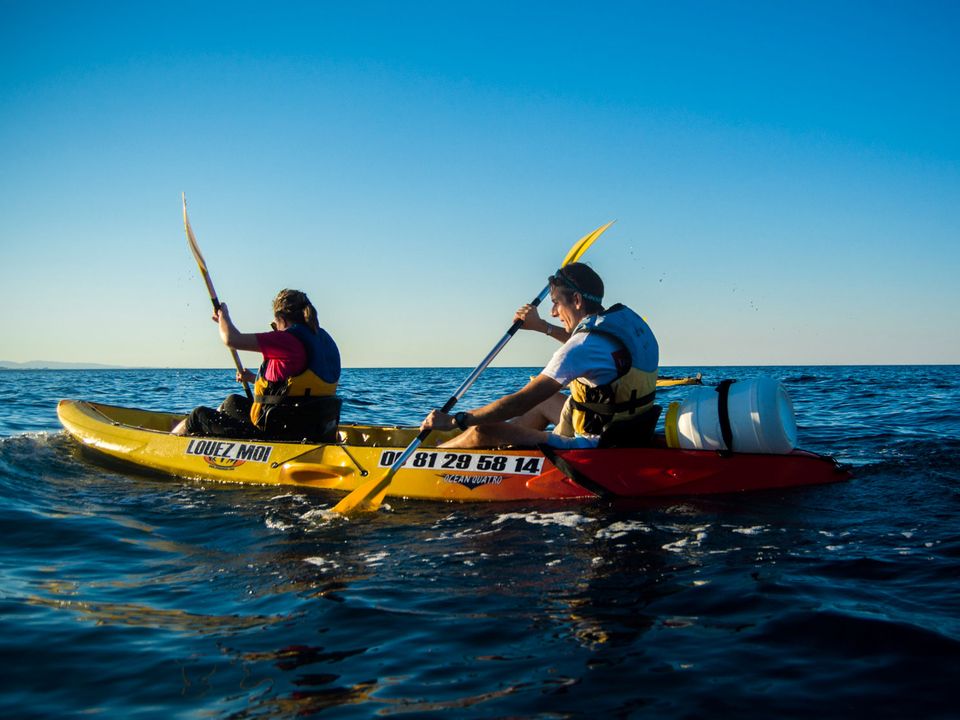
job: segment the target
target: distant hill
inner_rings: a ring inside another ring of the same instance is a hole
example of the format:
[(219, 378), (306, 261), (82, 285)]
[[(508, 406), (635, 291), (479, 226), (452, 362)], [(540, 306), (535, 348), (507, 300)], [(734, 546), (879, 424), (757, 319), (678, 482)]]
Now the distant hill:
[(52, 370), (69, 369), (122, 369), (122, 366), (116, 366), (92, 363), (78, 363), (51, 361), (38, 361), (18, 362), (4, 361), (0, 360), (0, 371), (5, 370), (39, 370), (48, 369)]

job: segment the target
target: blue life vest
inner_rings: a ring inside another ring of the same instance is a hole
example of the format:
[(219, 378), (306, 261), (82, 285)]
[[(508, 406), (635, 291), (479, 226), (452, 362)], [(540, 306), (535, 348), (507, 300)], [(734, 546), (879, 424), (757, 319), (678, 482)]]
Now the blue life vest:
[[(316, 334), (303, 324), (295, 324), (284, 330), (295, 336), (305, 348), (308, 366), (299, 374), (283, 380), (271, 381), (266, 380), (266, 361), (262, 364), (254, 386), (254, 398), (250, 414), (251, 422), (264, 433), (280, 438), (301, 439), (330, 438), (331, 418), (335, 411), (334, 431), (339, 418), (340, 400), (335, 397), (341, 372), (341, 362), (338, 348), (331, 336), (321, 328)], [(317, 423), (323, 426), (322, 432), (314, 432), (312, 428)]]
[(572, 332), (601, 333), (615, 339), (624, 351), (615, 355), (618, 375), (611, 383), (591, 387), (578, 378), (570, 383), (571, 420), (576, 434), (602, 434), (615, 424), (632, 420), (653, 407), (655, 397), (659, 358), (659, 347), (654, 334), (642, 317), (623, 304), (615, 304), (603, 312), (584, 319)]

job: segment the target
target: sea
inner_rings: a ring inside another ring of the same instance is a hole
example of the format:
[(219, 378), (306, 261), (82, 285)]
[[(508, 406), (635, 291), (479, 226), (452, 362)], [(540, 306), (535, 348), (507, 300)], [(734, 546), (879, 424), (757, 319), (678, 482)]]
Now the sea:
[[(328, 512), (340, 496), (330, 490), (222, 484), (150, 476), (103, 464), (82, 452), (57, 424), (56, 403), (63, 397), (186, 413), (197, 404), (215, 405), (236, 388), (231, 370), (0, 370), (0, 718), (719, 718), (958, 718), (960, 671), (960, 366), (663, 367), (664, 376), (703, 375), (703, 383), (768, 376), (783, 382), (797, 411), (800, 447), (834, 457), (854, 470), (852, 479), (835, 484), (731, 495), (608, 501), (459, 504), (389, 499), (376, 514), (346, 519)], [(469, 368), (347, 369), (341, 385), (344, 421), (413, 425), (456, 390)], [(467, 410), (520, 387), (537, 368), (490, 368), (459, 403)], [(661, 390), (660, 404), (682, 399), (689, 387)]]

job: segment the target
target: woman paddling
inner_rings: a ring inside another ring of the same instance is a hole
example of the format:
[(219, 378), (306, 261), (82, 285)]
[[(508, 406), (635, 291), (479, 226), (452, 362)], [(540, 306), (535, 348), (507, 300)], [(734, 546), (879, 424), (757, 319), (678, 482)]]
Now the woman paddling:
[(250, 438), (323, 442), (335, 441), (341, 400), (335, 395), (341, 370), (339, 349), (331, 336), (319, 326), (316, 310), (304, 292), (286, 289), (279, 292), (273, 303), (274, 320), (271, 333), (241, 333), (232, 322), (225, 304), (213, 316), (224, 344), (235, 350), (262, 352), (263, 362), (256, 376), (248, 370), (237, 373), (237, 382), (254, 382), (254, 399), (234, 394), (228, 396), (218, 409), (201, 406), (195, 409), (172, 430), (172, 434), (214, 437)]

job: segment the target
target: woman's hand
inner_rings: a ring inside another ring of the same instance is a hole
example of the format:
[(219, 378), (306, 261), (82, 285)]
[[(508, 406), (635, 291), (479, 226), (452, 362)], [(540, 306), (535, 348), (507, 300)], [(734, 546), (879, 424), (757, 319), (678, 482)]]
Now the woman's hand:
[(229, 323), (230, 322), (228, 309), (225, 303), (221, 303), (219, 308), (215, 309), (211, 319), (218, 324), (223, 320)]
[(251, 371), (245, 368), (242, 373), (239, 370), (236, 374), (236, 382), (241, 383), (245, 382), (252, 383), (256, 381), (256, 374)]

